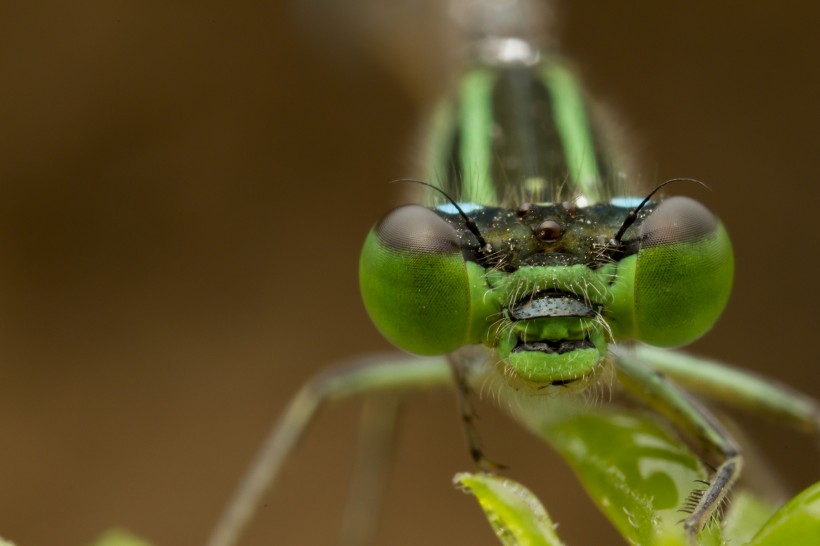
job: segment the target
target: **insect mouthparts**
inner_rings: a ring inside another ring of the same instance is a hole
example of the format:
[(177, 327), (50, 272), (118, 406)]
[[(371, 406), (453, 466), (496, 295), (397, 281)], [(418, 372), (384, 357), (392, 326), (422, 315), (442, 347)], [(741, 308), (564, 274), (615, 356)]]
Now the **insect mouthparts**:
[(596, 310), (579, 299), (576, 295), (564, 292), (552, 291), (546, 291), (538, 294), (534, 297), (508, 307), (509, 318), (514, 321), (548, 317), (573, 317), (590, 318), (596, 315)]

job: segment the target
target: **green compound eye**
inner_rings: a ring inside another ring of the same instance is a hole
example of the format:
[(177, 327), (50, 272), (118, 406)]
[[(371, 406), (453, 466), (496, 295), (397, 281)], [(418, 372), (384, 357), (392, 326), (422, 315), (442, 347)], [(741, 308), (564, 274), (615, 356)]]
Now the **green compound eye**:
[(631, 256), (624, 261), (634, 260), (633, 264), (623, 264), (627, 270), (634, 265), (634, 337), (656, 346), (675, 346), (693, 341), (709, 330), (722, 312), (730, 295), (733, 275), (733, 255), (730, 240), (722, 224), (709, 210), (694, 200), (684, 197), (673, 197), (661, 202), (639, 227), (640, 249), (636, 256)]
[(361, 292), (365, 307), (376, 326), (386, 338), (400, 348), (409, 352), (427, 355), (443, 354), (469, 343), (479, 343), (486, 333), (488, 324), (486, 317), (493, 311), (481, 301), (485, 290), (482, 267), (464, 260), (461, 249), (461, 241), (455, 228), (431, 210), (417, 205), (407, 205), (395, 209), (382, 219), (368, 234), (360, 258), (359, 272)]

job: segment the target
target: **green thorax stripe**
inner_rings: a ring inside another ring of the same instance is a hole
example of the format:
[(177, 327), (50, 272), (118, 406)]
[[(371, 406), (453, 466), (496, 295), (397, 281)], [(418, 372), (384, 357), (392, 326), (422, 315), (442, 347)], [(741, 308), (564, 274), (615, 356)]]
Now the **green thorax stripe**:
[(514, 65), (482, 66), (467, 73), (461, 81), (455, 98), (440, 107), (434, 120), (428, 155), (428, 178), (457, 200), (485, 205), (512, 206), (523, 202), (566, 201), (583, 196), (590, 202), (598, 202), (609, 196), (604, 179), (607, 165), (600, 155), (595, 132), (590, 123), (579, 88), (569, 71), (559, 65), (543, 63), (535, 66)]

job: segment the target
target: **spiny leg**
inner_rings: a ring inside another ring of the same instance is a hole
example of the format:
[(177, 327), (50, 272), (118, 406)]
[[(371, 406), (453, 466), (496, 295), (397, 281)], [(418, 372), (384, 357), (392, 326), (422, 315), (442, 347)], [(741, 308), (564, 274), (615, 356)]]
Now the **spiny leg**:
[(665, 379), (662, 375), (631, 356), (629, 352), (619, 351), (616, 363), (618, 375), (621, 383), (650, 406), (664, 415), (677, 425), (691, 434), (706, 447), (720, 457), (721, 461), (710, 477), (702, 492), (693, 492), (691, 505), (686, 506), (690, 514), (684, 521), (684, 527), (689, 543), (693, 545), (697, 544), (697, 535), (719, 508), (741, 471), (742, 459), (740, 448), (712, 414), (689, 397), (680, 389)]
[(464, 356), (458, 353), (448, 354), (448, 360), (456, 385), (458, 409), (469, 451), (472, 458), (479, 469), (484, 472), (492, 473), (502, 470), (506, 467), (491, 460), (484, 454), (483, 447), (475, 422), (477, 416), (469, 399), (471, 390), (468, 383), (469, 365)]
[(356, 449), (355, 464), (351, 479), (339, 544), (343, 546), (361, 546), (374, 544), (378, 525), (378, 514), (386, 488), (386, 482), (393, 451), (396, 426), (402, 403), (401, 397), (393, 392), (368, 396), (365, 400), (360, 419), (359, 441)]
[(244, 476), (207, 542), (207, 546), (233, 546), (237, 544), (260, 503), (261, 498), (273, 483), (284, 463), (325, 403), (361, 394), (374, 393), (393, 389), (442, 387), (452, 384), (452, 375), (445, 360), (434, 358), (393, 360), (385, 362), (383, 358), (374, 357), (365, 361), (335, 367), (317, 376), (304, 386), (291, 401), (283, 414), (268, 434), (260, 450)]

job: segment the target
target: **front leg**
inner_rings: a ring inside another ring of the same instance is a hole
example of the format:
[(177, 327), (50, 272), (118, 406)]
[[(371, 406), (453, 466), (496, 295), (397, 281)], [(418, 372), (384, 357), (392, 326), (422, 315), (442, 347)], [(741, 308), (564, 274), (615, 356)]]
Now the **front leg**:
[(666, 380), (662, 374), (646, 366), (626, 352), (619, 352), (616, 362), (617, 373), (621, 383), (651, 407), (665, 416), (682, 429), (689, 433), (705, 447), (719, 457), (721, 461), (706, 484), (706, 489), (693, 491), (692, 497), (693, 505), (687, 507), (690, 514), (683, 522), (689, 543), (693, 545), (697, 544), (697, 535), (715, 513), (728, 493), (740, 473), (742, 464), (742, 456), (738, 445), (712, 414), (688, 396), (678, 387)]
[[(450, 372), (444, 358), (402, 358), (377, 356), (337, 366), (318, 375), (305, 384), (287, 406), (284, 413), (270, 431), (258, 453), (245, 474), (220, 518), (207, 543), (208, 546), (234, 546), (238, 544), (251, 519), (261, 505), (266, 492), (280, 474), (287, 459), (292, 456), (299, 441), (316, 418), (320, 409), (332, 402), (358, 395), (372, 395), (396, 390), (444, 387), (453, 384)], [(354, 507), (350, 514), (354, 523), (352, 532), (349, 527), (345, 532), (347, 537), (359, 537), (354, 520), (368, 509), (367, 498), (356, 500), (366, 505)], [(378, 484), (371, 485), (360, 483), (366, 496), (373, 494), (378, 501)], [(392, 425), (391, 410), (387, 410), (388, 425)], [(376, 425), (366, 427), (365, 431), (379, 429)], [(390, 406), (382, 405), (381, 411)]]
[[(760, 376), (746, 370), (735, 368), (720, 362), (690, 355), (682, 352), (642, 345), (637, 345), (629, 349), (630, 354), (653, 369), (659, 371), (687, 390), (761, 416), (767, 417), (813, 435), (820, 441), (820, 402), (809, 396), (770, 378)], [(626, 350), (618, 348), (615, 352), (620, 356)]]
[(479, 470), (485, 473), (493, 474), (506, 468), (504, 465), (494, 462), (485, 455), (482, 442), (475, 423), (476, 415), (470, 400), (471, 390), (469, 384), (471, 372), (471, 367), (474, 363), (475, 356), (469, 350), (449, 354), (447, 358), (456, 386), (458, 410), (463, 429), (468, 446), (470, 455)]

